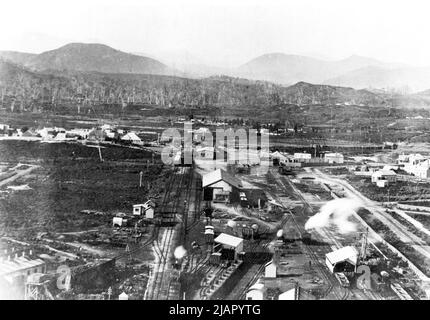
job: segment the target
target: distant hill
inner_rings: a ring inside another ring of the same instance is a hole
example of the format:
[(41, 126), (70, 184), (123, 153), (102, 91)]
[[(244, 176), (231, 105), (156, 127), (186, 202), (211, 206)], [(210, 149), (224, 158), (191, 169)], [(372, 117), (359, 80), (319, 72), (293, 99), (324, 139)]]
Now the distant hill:
[(4, 58), (3, 59), (17, 64), (21, 64), (23, 65), (28, 61), (35, 56), (37, 54), (19, 52), (15, 51), (0, 51), (0, 58)]
[(417, 93), (417, 95), (426, 96), (426, 97), (430, 97), (430, 89), (428, 89)]
[(416, 68), (408, 67), (388, 69), (372, 66), (366, 67), (348, 72), (339, 76), (324, 81), (324, 84), (344, 86), (350, 86), (356, 88), (367, 88), (371, 87), (378, 88), (402, 88), (414, 91), (423, 90), (430, 87), (430, 68)]
[(124, 73), (147, 74), (169, 74), (174, 71), (155, 59), (144, 57), (123, 52), (102, 44), (71, 43), (57, 49), (41, 53), (36, 55), (24, 54), (8, 54), (8, 58), (16, 63), (20, 63), (27, 67), (37, 71), (56, 70), (60, 70), (83, 71), (88, 72), (93, 71), (107, 73)]
[(386, 102), (386, 97), (383, 95), (379, 95), (366, 90), (356, 90), (352, 88), (335, 86), (321, 85), (317, 85), (304, 82), (300, 82), (286, 88), (285, 88), (284, 93), (288, 100), (286, 101), (289, 103), (301, 105), (313, 105), (317, 104), (328, 105), (342, 104), (351, 105), (384, 105)]
[(157, 60), (178, 71), (182, 72), (182, 75), (185, 75), (189, 77), (208, 77), (216, 75), (227, 75), (231, 74), (231, 70), (227, 68), (217, 67), (212, 66), (201, 59), (195, 56), (187, 51), (175, 50), (177, 51), (164, 51), (152, 53), (151, 54), (138, 52), (133, 54), (149, 57)]
[(358, 56), (352, 56), (348, 58), (336, 61), (328, 61), (297, 55), (289, 55), (281, 53), (273, 53), (260, 56), (241, 66), (235, 71), (238, 75), (252, 79), (258, 79), (270, 81), (282, 84), (291, 84), (302, 81), (313, 83), (322, 83), (326, 80), (343, 74), (347, 72), (368, 66), (375, 66), (387, 68), (392, 68), (400, 65), (388, 64), (377, 60)]
[(28, 82), (32, 82), (36, 83), (44, 80), (48, 81), (44, 85), (51, 85), (55, 82), (50, 82), (53, 80), (63, 78), (49, 74), (45, 74), (29, 70), (21, 65), (16, 64), (11, 62), (11, 61), (0, 58), (0, 87), (7, 87), (12, 88), (14, 92), (18, 92), (22, 91), (23, 87), (27, 87), (26, 89), (32, 90)]

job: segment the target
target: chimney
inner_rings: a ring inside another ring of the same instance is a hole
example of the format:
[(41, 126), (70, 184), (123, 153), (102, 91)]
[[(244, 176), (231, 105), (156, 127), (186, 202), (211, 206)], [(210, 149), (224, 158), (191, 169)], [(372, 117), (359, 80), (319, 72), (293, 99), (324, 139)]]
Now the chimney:
[(18, 257), (18, 253), (15, 253), (15, 258), (13, 259), (17, 259)]
[(30, 258), (33, 254), (33, 252), (30, 248), (29, 253)]
[(22, 253), (22, 257), (25, 257), (25, 250), (23, 250)]
[(7, 261), (10, 261), (10, 255), (8, 255)]
[(279, 264), (279, 260), (280, 250), (277, 248), (275, 248), (272, 260), (275, 265), (278, 265)]

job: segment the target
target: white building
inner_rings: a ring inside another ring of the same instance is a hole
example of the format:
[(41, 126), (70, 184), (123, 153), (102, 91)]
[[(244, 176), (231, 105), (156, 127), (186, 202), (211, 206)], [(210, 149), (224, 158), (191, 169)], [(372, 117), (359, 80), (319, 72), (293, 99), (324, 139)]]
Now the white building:
[(127, 223), (127, 219), (123, 217), (113, 217), (112, 223), (113, 227), (121, 227), (126, 225)]
[(277, 266), (276, 264), (273, 260), (269, 262), (265, 265), (265, 278), (276, 278), (277, 276)]
[(420, 154), (413, 154), (407, 155), (401, 154), (403, 155), (399, 155), (398, 162), (399, 165), (403, 165), (403, 170), (420, 178), (425, 179), (430, 178), (430, 159), (426, 158)]
[(257, 282), (249, 288), (246, 294), (246, 300), (264, 300), (264, 299), (266, 295), (266, 289), (263, 283), (262, 283), (258, 281), (259, 282)]
[(302, 162), (308, 162), (310, 161), (312, 157), (310, 153), (294, 153), (294, 155), (293, 156), (295, 161)]
[(326, 153), (324, 156), (324, 160), (329, 163), (332, 164), (343, 164), (344, 162), (344, 156), (340, 153)]
[(122, 137), (121, 138), (122, 141), (126, 141), (131, 143), (134, 144), (139, 145), (143, 144), (142, 140), (133, 132), (129, 132)]
[(66, 132), (67, 135), (72, 136), (77, 136), (82, 138), (83, 139), (88, 139), (88, 138), (90, 131), (89, 129), (71, 129)]
[(392, 170), (391, 170), (384, 169), (376, 171), (371, 175), (371, 182), (376, 184), (380, 187), (384, 187), (389, 184), (392, 183), (396, 182), (397, 178), (397, 177), (396, 173)]
[(41, 137), (46, 139), (48, 138), (52, 138), (56, 135), (56, 131), (55, 128), (47, 127), (43, 127), (45, 128), (36, 131)]
[(144, 215), (146, 219), (153, 219), (154, 217), (155, 209), (155, 205), (153, 201), (149, 200), (143, 204), (139, 204), (133, 205), (133, 215), (139, 216), (143, 216)]
[(297, 300), (297, 287), (291, 289), (286, 291), (279, 295), (278, 300)]
[(118, 300), (128, 300), (129, 298), (129, 296), (124, 292), (123, 292), (118, 296)]
[(242, 252), (243, 252), (243, 239), (238, 237), (233, 236), (225, 233), (221, 233), (219, 236), (214, 239), (214, 242), (221, 245), (223, 249), (232, 250), (234, 250), (235, 259), (237, 259), (238, 254)]
[(423, 155), (419, 154), (408, 154), (410, 155), (401, 154), (400, 156), (399, 154), (398, 161), (397, 159), (398, 164), (403, 164), (405, 165), (411, 163), (409, 164), (413, 164), (425, 159), (425, 157)]
[(14, 259), (9, 256), (8, 258), (2, 257), (0, 263), (0, 277), (6, 280), (10, 283), (14, 283), (16, 280), (23, 279), (24, 283), (30, 275), (34, 273), (44, 273), (46, 270), (46, 265), (43, 260), (38, 258), (34, 259), (27, 257), (23, 255), (19, 256), (15, 255)]
[(355, 271), (357, 266), (358, 256), (358, 251), (354, 248), (356, 247), (348, 246), (342, 248), (326, 254), (326, 264), (329, 269), (332, 273), (348, 271)]
[(412, 168), (409, 169), (409, 173), (411, 173), (416, 176), (420, 178), (425, 179), (430, 178), (430, 160), (425, 160), (420, 162)]

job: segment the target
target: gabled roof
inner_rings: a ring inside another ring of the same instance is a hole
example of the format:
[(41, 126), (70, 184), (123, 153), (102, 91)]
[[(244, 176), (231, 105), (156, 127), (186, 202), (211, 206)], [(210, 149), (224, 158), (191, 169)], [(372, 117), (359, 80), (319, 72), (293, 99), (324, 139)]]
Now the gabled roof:
[(141, 140), (134, 132), (130, 132), (128, 133), (121, 138), (123, 140), (142, 141)]
[(234, 247), (238, 247), (243, 241), (243, 239), (238, 237), (232, 236), (228, 234), (224, 233), (221, 233), (218, 237), (214, 239), (214, 242), (230, 246)]
[(264, 290), (265, 287), (263, 283), (262, 284), (259, 280), (251, 286), (248, 290), (248, 292), (253, 290), (257, 290), (261, 291)]
[(241, 184), (240, 180), (234, 177), (225, 171), (221, 169), (217, 169), (217, 170), (211, 172), (204, 175), (203, 174), (202, 181), (202, 186), (205, 187), (209, 186), (222, 180), (231, 185), (237, 188), (241, 188)]
[(287, 158), (286, 156), (278, 151), (276, 151), (272, 153), (269, 155), (273, 158)]
[(141, 204), (134, 204), (133, 207), (144, 207), (145, 209), (146, 210), (155, 206), (155, 203), (151, 200), (147, 200), (145, 203)]
[(397, 174), (392, 170), (385, 170), (381, 169), (383, 170), (379, 170), (373, 173), (374, 176), (394, 176)]
[(0, 276), (5, 275), (23, 270), (30, 268), (31, 268), (44, 265), (45, 263), (43, 260), (39, 259), (30, 260), (25, 257), (22, 257), (22, 256), (17, 258), (9, 260), (3, 261), (0, 264)]
[(343, 261), (348, 261), (352, 263), (352, 264), (356, 264), (358, 259), (358, 253), (355, 247), (349, 246), (347, 246), (342, 248), (326, 254), (326, 257), (330, 262), (333, 265)]
[(296, 289), (295, 287), (291, 289), (286, 291), (279, 295), (278, 300), (296, 300)]

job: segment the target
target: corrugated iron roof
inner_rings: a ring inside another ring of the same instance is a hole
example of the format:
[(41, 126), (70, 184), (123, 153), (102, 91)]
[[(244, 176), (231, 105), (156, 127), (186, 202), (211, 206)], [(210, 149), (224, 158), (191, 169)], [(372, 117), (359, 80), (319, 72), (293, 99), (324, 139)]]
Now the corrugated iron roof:
[(219, 243), (224, 245), (228, 245), (234, 247), (238, 247), (243, 241), (243, 239), (238, 237), (232, 236), (228, 234), (225, 233), (221, 233), (218, 237), (213, 240), (217, 243)]
[(202, 181), (202, 186), (205, 187), (209, 186), (222, 180), (231, 185), (237, 188), (241, 188), (241, 184), (240, 180), (234, 177), (225, 171), (221, 169), (217, 169), (217, 170), (211, 172), (204, 175), (203, 174)]
[(30, 260), (22, 256), (17, 258), (0, 262), (0, 276), (9, 274), (30, 268), (31, 268), (44, 265), (45, 263), (42, 259), (38, 259)]
[(356, 264), (358, 259), (358, 253), (355, 247), (349, 246), (347, 246), (342, 248), (326, 254), (326, 257), (332, 264), (336, 264), (343, 261), (349, 261), (354, 264)]

